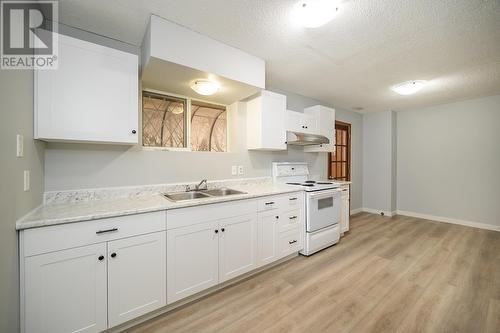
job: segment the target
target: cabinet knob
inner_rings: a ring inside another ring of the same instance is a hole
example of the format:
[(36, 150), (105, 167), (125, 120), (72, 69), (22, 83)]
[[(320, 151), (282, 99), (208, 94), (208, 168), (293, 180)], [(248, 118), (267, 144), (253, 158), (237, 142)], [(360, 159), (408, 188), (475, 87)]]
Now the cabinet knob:
[(279, 219), (279, 216), (275, 216), (276, 219)]
[(216, 229), (216, 230), (213, 231), (215, 232), (216, 234), (220, 231)]
[(104, 260), (104, 256), (102, 255), (101, 254), (98, 258), (99, 262), (100, 261)]
[(136, 130), (132, 130), (132, 134), (136, 134), (138, 132)]
[(221, 228), (221, 231), (224, 232), (225, 232), (225, 228)]
[(290, 245), (295, 243), (298, 241), (296, 240), (291, 240), (293, 241), (289, 241), (289, 243)]
[(114, 252), (112, 254), (111, 252), (111, 257), (114, 258), (118, 255)]

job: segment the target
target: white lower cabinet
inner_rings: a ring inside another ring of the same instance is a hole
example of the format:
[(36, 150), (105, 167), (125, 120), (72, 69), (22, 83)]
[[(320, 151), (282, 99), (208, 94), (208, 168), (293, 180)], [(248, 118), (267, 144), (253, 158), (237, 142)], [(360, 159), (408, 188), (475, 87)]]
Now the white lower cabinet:
[(251, 214), (238, 217), (221, 220), (219, 224), (220, 233), (219, 238), (219, 282), (223, 282), (255, 269), (257, 265), (257, 218), (256, 214)]
[(342, 188), (341, 201), (341, 207), (340, 228), (340, 233), (344, 233), (348, 231), (349, 231), (350, 208), (349, 189), (349, 185), (344, 185), (340, 188)]
[(155, 212), (72, 224), (51, 226), (20, 231), (21, 269), (21, 333), (38, 333), (101, 332), (166, 305), (166, 212)]
[(166, 231), (112, 241), (108, 243), (108, 318), (109, 326), (112, 327), (157, 309), (166, 305)]
[(49, 333), (64, 332), (80, 332), (84, 333), (99, 332), (107, 328), (107, 290), (106, 243), (101, 243), (29, 257), (25, 259), (24, 272), (24, 307), (25, 313), (24, 328), (25, 332)]
[(258, 220), (258, 248), (259, 252), (258, 263), (259, 266), (265, 265), (271, 263), (277, 259), (278, 255), (278, 244), (279, 220), (280, 216), (276, 212), (259, 213)]
[(167, 293), (168, 303), (172, 303), (176, 301), (196, 293), (213, 286), (218, 283), (218, 255), (219, 248), (218, 241), (218, 221), (208, 222), (170, 230), (167, 231)]

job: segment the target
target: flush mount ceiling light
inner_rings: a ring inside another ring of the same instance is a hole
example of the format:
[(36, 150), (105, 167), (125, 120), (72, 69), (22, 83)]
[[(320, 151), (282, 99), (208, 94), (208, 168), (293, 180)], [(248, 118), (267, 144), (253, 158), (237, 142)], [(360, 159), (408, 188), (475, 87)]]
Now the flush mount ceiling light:
[(191, 89), (192, 89), (196, 92), (201, 95), (205, 95), (206, 96), (211, 95), (215, 93), (219, 90), (219, 84), (213, 81), (208, 80), (200, 79), (191, 84)]
[(398, 84), (390, 88), (393, 90), (393, 91), (401, 95), (410, 95), (415, 93), (419, 91), (425, 86), (427, 82), (423, 80), (416, 80), (414, 81), (409, 81)]
[(327, 23), (333, 19), (335, 15), (339, 8), (338, 1), (334, 0), (304, 0), (297, 3), (292, 13), (292, 17), (293, 21), (299, 24), (304, 27), (311, 28), (315, 28), (323, 25)]

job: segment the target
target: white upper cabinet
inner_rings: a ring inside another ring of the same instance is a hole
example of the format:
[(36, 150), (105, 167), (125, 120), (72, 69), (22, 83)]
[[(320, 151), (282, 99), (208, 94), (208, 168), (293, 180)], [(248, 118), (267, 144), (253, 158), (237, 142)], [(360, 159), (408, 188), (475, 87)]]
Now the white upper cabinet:
[(286, 113), (285, 126), (287, 131), (298, 132), (303, 133), (314, 134), (318, 134), (318, 119), (313, 115), (303, 113), (289, 110), (287, 110)]
[(319, 105), (317, 105), (304, 109), (305, 116), (315, 119), (316, 128), (314, 134), (318, 134), (327, 137), (331, 142), (328, 144), (309, 146), (304, 147), (304, 152), (333, 152), (335, 147), (335, 137), (334, 133), (335, 125), (335, 111), (334, 109)]
[(77, 141), (103, 143), (115, 143), (134, 144), (138, 143), (138, 56), (63, 35), (59, 35), (59, 52), (58, 69), (52, 70), (35, 70), (34, 83), (34, 138), (49, 141)]
[(286, 135), (285, 124), (286, 102), (286, 96), (268, 91), (262, 91), (260, 95), (250, 100), (246, 103), (247, 123), (247, 149), (252, 150), (286, 150)]

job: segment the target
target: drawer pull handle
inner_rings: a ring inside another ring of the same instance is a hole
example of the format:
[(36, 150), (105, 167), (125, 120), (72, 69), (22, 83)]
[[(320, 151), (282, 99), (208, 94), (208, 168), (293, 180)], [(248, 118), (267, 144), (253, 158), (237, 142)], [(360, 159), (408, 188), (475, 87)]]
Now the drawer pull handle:
[(114, 258), (118, 255), (114, 252), (112, 254), (111, 252), (111, 257)]
[(292, 240), (294, 241), (289, 241), (289, 243), (290, 245), (295, 243), (298, 241), (296, 240)]
[(118, 231), (118, 228), (111, 228), (113, 229), (101, 230), (97, 231), (96, 234), (100, 234), (112, 232)]
[(269, 202), (266, 202), (265, 205), (273, 205), (276, 203), (273, 201)]
[(299, 199), (296, 197), (292, 198), (289, 198), (289, 201), (294, 201)]
[(104, 260), (104, 256), (102, 255), (101, 254), (98, 258), (99, 262), (100, 261)]
[(288, 218), (291, 220), (296, 219), (297, 219), (298, 216), (292, 216)]

